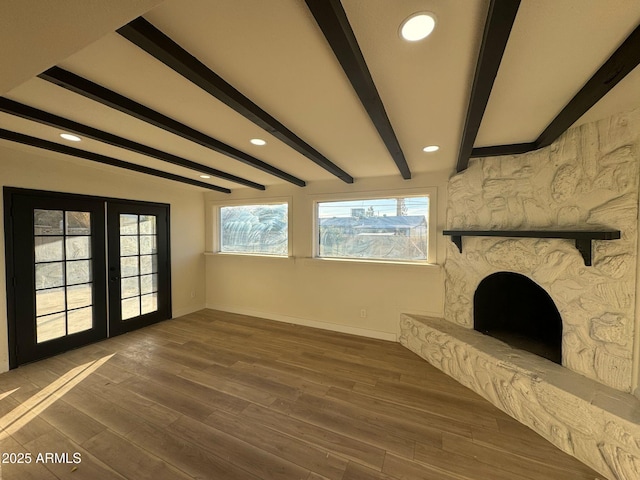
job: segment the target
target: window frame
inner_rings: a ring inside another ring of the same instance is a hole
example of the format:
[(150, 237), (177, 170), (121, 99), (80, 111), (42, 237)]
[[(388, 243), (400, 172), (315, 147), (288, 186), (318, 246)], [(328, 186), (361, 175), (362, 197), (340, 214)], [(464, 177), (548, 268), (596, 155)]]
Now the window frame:
[[(437, 248), (436, 244), (437, 220), (436, 213), (437, 187), (425, 187), (425, 188), (401, 190), (388, 190), (361, 192), (345, 194), (334, 194), (318, 196), (313, 202), (313, 221), (312, 254), (314, 260), (332, 262), (344, 262), (407, 265), (437, 265)], [(427, 260), (411, 260), (366, 258), (346, 257), (326, 257), (320, 256), (320, 236), (319, 207), (320, 203), (332, 202), (383, 199), (400, 197), (404, 198), (419, 197), (429, 197), (429, 207), (427, 219)]]
[[(213, 202), (210, 204), (211, 210), (212, 226), (211, 230), (212, 234), (210, 245), (211, 245), (211, 252), (216, 255), (258, 257), (287, 259), (292, 257), (292, 238), (293, 234), (292, 221), (292, 202), (290, 197), (274, 197), (266, 199), (248, 199), (242, 200)], [(221, 209), (227, 207), (257, 206), (280, 205), (287, 204), (287, 248), (285, 254), (274, 254), (254, 252), (230, 252), (222, 251), (222, 226)]]

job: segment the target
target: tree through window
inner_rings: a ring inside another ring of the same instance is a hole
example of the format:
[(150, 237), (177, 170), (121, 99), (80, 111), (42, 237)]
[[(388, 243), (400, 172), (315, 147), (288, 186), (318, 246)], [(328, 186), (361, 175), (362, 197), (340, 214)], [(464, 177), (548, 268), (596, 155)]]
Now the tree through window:
[(286, 256), (288, 252), (288, 203), (278, 204), (227, 206), (220, 208), (220, 251), (228, 253), (244, 253)]

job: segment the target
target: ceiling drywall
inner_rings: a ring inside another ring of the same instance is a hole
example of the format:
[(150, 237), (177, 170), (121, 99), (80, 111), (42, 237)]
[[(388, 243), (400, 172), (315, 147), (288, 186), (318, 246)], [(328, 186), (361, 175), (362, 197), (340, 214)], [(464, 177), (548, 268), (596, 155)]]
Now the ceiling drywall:
[(116, 29), (159, 4), (163, 0), (59, 0), (53, 1), (31, 0), (3, 0), (0, 6), (0, 62), (2, 74), (0, 76), (0, 94), (4, 94), (12, 88), (31, 78), (106, 34)]
[[(140, 15), (327, 159), (358, 181), (363, 178), (399, 175), (395, 162), (304, 0), (205, 0), (69, 1), (51, 2), (11, 1), (1, 23), (0, 39), (3, 43), (1, 90), (6, 98), (267, 186), (286, 181), (235, 159), (36, 77), (53, 64), (128, 98), (307, 182), (331, 180), (335, 176), (244, 116), (218, 100), (116, 32), (120, 26)], [(342, 0), (341, 4), (412, 174), (454, 171), (490, 0)], [(635, 0), (524, 0), (520, 5), (474, 146), (532, 142), (640, 22), (640, 3)], [(640, 74), (637, 68), (579, 120), (577, 124), (640, 106)], [(199, 180), (200, 172), (89, 139), (71, 146)], [(401, 23), (407, 16), (420, 11), (432, 12), (438, 21), (433, 35), (420, 42), (406, 42), (397, 34)], [(58, 129), (4, 113), (0, 115), (0, 128), (62, 144)], [(228, 180), (213, 178), (202, 181), (232, 189), (245, 187)], [(440, 145), (436, 153), (422, 152), (426, 145)], [(248, 142), (257, 137), (267, 141), (261, 148)]]

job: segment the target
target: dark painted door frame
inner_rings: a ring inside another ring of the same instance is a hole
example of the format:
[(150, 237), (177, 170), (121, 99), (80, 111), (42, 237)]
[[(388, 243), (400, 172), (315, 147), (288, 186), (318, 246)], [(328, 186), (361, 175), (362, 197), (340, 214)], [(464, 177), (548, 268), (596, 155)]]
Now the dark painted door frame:
[[(126, 328), (112, 329), (108, 336), (113, 336), (163, 320), (171, 318), (171, 293), (170, 242), (170, 206), (166, 204), (127, 200), (115, 198), (35, 190), (4, 186), (3, 190), (4, 204), (5, 263), (7, 311), (7, 321), (9, 364), (10, 369), (16, 368), (20, 364), (16, 349), (17, 341), (16, 274), (16, 253), (24, 248), (15, 238), (14, 209), (16, 201), (25, 196), (44, 199), (49, 198), (67, 205), (72, 205), (83, 202), (102, 202), (103, 207), (110, 204), (125, 206), (138, 211), (144, 211), (145, 208), (162, 209), (166, 212), (166, 224), (161, 227), (166, 235), (166, 242), (161, 246), (166, 248), (166, 275), (163, 281), (166, 288), (165, 297), (162, 302), (163, 314), (143, 316), (141, 322), (132, 322)], [(108, 247), (103, 239), (94, 245), (98, 248), (102, 248), (106, 260), (108, 253)], [(106, 283), (108, 279), (108, 270), (99, 268), (95, 274), (100, 275)], [(107, 228), (103, 209), (103, 214), (97, 220), (105, 222), (103, 228)], [(101, 340), (103, 338), (89, 338), (86, 344)], [(105, 311), (105, 322), (109, 321)]]

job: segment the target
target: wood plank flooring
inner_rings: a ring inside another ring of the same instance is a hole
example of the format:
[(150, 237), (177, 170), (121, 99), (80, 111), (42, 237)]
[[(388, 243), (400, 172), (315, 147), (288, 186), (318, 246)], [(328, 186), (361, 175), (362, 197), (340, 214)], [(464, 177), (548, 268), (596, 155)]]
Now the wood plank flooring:
[[(32, 455), (30, 464), (2, 463), (0, 479), (110, 479), (379, 480), (593, 480), (601, 477), (398, 344), (208, 310), (204, 310), (10, 371), (0, 376), (0, 427), (9, 429), (0, 433), (0, 450), (4, 460), (18, 460), (9, 453)], [(51, 393), (52, 403), (29, 420), (21, 404), (41, 400), (47, 386), (80, 365), (86, 377), (64, 394)], [(76, 452), (82, 457), (79, 464), (36, 461), (40, 453), (68, 453), (71, 460)], [(109, 359), (90, 374), (90, 362), (113, 354)]]

